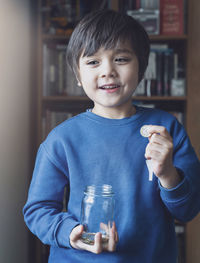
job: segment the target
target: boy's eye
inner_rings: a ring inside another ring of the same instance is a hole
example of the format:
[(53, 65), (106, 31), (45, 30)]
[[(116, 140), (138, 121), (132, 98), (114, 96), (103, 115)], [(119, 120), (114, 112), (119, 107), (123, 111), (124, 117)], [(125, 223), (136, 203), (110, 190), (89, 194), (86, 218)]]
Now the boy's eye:
[(120, 58), (116, 58), (115, 61), (119, 63), (125, 63), (130, 61), (130, 59), (125, 57), (118, 57)]
[(98, 64), (99, 62), (95, 60), (90, 60), (92, 61), (88, 61), (87, 64), (87, 65), (91, 65), (94, 66)]

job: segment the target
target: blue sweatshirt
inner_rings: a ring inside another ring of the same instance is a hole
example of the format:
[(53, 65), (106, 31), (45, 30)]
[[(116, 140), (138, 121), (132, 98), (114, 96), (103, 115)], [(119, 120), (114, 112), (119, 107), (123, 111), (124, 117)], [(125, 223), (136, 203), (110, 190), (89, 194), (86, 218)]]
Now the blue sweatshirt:
[[(67, 262), (78, 263), (82, 262), (89, 263), (100, 263), (104, 262), (115, 263), (175, 263), (177, 254), (174, 224), (174, 219), (186, 222), (194, 217), (200, 211), (200, 165), (184, 129), (173, 116), (165, 112), (153, 109), (137, 108), (136, 114), (128, 118), (120, 119), (107, 119), (88, 111), (71, 118), (55, 128), (41, 145), (37, 155), (34, 172), (29, 191), (28, 198), (23, 211), (26, 224), (30, 229), (42, 242), (51, 246), (49, 263), (62, 263)], [(81, 251), (71, 248), (69, 241), (69, 236), (72, 230), (80, 221), (81, 202), (85, 185), (101, 185), (104, 184), (111, 184), (115, 193), (115, 220), (119, 238), (116, 252), (111, 253), (105, 252), (97, 255), (86, 251)], [(180, 184), (172, 189), (164, 189), (155, 175), (152, 182), (148, 180), (148, 171), (145, 161), (144, 152), (149, 139), (140, 136), (140, 127), (145, 124), (161, 125), (166, 127), (173, 139), (174, 148), (173, 163), (182, 174), (183, 178)], [(63, 191), (67, 186), (67, 212), (63, 212)]]

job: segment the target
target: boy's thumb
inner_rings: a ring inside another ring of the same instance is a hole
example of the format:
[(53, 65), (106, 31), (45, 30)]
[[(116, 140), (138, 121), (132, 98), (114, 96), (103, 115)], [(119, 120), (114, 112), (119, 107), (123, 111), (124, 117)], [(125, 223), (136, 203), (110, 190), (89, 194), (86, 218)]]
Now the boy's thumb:
[(72, 231), (70, 235), (71, 242), (72, 241), (76, 241), (75, 240), (79, 239), (82, 234), (83, 230), (83, 225), (79, 225), (75, 227)]

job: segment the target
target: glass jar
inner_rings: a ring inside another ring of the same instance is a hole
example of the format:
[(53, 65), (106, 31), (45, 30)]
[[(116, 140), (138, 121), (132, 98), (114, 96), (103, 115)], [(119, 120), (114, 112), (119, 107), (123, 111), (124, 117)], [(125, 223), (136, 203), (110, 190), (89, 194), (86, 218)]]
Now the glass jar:
[(107, 243), (109, 238), (109, 232), (112, 226), (113, 219), (114, 213), (114, 194), (112, 190), (112, 186), (108, 185), (96, 186), (92, 185), (86, 187), (83, 198), (82, 202), (81, 215), (81, 223), (84, 227), (84, 231), (82, 235), (82, 240), (83, 242), (91, 245), (94, 244), (94, 237), (97, 232), (101, 232), (102, 236), (102, 243)]

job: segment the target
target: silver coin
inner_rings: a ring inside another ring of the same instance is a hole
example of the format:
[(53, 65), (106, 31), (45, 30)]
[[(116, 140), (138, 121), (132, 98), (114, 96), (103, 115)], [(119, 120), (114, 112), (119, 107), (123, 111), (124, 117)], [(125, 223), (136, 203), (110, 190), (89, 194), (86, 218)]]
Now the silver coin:
[(149, 131), (147, 130), (149, 129), (148, 125), (143, 125), (140, 130), (140, 134), (144, 137), (149, 137), (150, 135)]

